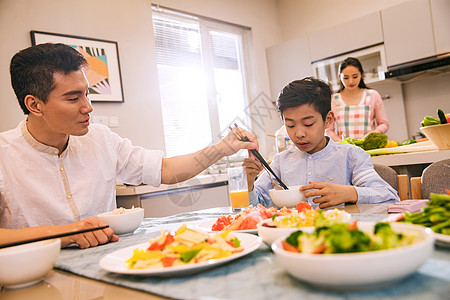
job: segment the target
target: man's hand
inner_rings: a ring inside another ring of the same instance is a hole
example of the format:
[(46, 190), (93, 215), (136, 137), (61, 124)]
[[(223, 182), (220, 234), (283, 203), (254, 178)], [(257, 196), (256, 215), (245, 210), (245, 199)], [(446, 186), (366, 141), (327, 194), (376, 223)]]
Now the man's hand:
[(356, 203), (358, 199), (358, 195), (354, 186), (345, 185), (341, 185), (327, 182), (310, 182), (310, 183), (301, 187), (299, 191), (304, 191), (305, 197), (317, 197), (313, 199), (313, 203), (318, 203), (320, 208), (324, 208), (338, 205), (344, 203), (350, 202), (351, 203)]
[[(61, 238), (61, 247), (66, 247), (72, 244), (76, 244), (82, 249), (86, 248), (93, 247), (110, 242), (114, 242), (118, 241), (119, 237), (115, 234), (111, 228), (106, 228), (106, 229), (83, 233), (65, 237)], [(92, 228), (95, 227), (104, 226), (105, 224), (97, 217), (92, 217), (86, 219), (75, 222), (70, 224), (64, 225), (66, 231), (74, 231)]]
[[(259, 145), (257, 139), (255, 135), (247, 131), (241, 129), (251, 142), (240, 141), (234, 132), (230, 131), (230, 133), (217, 145), (221, 148), (221, 153), (225, 156), (233, 155), (237, 152), (242, 149), (254, 149), (259, 150)], [(235, 128), (232, 130), (239, 134), (239, 129)]]
[(242, 165), (245, 167), (247, 177), (248, 187), (248, 191), (252, 191), (254, 187), (254, 183), (255, 179), (260, 172), (262, 171), (263, 167), (262, 165), (257, 159), (253, 158), (245, 158)]

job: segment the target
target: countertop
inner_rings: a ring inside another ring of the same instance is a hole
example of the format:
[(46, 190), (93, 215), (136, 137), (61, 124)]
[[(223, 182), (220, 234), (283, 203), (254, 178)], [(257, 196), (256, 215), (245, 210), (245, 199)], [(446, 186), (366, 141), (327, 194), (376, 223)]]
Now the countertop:
[(154, 192), (158, 192), (170, 190), (190, 187), (197, 186), (219, 182), (223, 182), (228, 180), (226, 174), (213, 174), (211, 175), (199, 175), (186, 181), (180, 183), (168, 185), (162, 183), (159, 187), (155, 187), (148, 185), (140, 185), (136, 186), (126, 185), (119, 183), (116, 186), (116, 196), (127, 196), (145, 194)]

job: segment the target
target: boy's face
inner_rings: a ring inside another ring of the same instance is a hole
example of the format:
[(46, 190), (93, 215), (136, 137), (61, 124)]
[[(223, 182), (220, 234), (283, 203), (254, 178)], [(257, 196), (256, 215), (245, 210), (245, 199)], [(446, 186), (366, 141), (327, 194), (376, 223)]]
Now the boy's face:
[(286, 109), (283, 113), (284, 120), (287, 132), (291, 140), (299, 150), (312, 154), (321, 150), (326, 146), (325, 129), (329, 127), (333, 120), (333, 113), (330, 111), (327, 115), (325, 122), (324, 122), (320, 113), (315, 109), (313, 105), (305, 104), (302, 105)]

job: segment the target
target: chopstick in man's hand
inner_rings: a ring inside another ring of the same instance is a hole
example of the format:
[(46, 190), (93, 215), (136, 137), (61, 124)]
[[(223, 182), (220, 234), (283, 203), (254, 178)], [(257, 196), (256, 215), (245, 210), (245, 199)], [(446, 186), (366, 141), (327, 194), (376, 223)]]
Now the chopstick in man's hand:
[[(254, 149), (250, 149), (250, 151), (262, 164), (275, 178), (285, 190), (288, 190), (288, 188), (274, 172), (270, 167), (269, 165), (258, 151)], [(235, 135), (240, 141), (246, 142), (250, 142), (250, 141), (241, 128), (235, 123), (234, 122), (235, 129), (237, 130), (235, 130), (229, 126), (229, 128)]]

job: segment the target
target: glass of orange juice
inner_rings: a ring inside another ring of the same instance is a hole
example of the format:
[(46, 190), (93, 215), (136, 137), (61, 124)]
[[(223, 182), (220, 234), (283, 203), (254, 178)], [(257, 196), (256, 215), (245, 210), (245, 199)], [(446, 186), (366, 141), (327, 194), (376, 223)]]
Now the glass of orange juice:
[(245, 208), (249, 207), (249, 201), (247, 179), (246, 172), (244, 167), (237, 167), (233, 168), (227, 168), (228, 181), (230, 196), (230, 201), (233, 212), (241, 212)]

